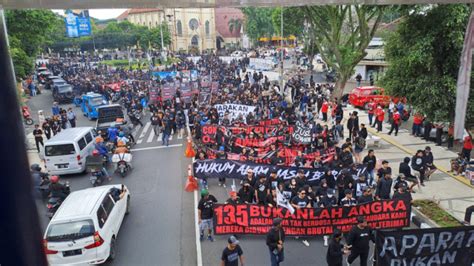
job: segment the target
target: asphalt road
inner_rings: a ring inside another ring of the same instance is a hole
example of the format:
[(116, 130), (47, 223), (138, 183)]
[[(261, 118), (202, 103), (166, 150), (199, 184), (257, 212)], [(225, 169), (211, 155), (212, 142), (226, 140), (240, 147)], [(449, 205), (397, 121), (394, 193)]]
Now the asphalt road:
[[(168, 147), (163, 147), (158, 139), (153, 133), (151, 127), (146, 128), (146, 118), (143, 118), (144, 128), (138, 128), (135, 134), (137, 140), (141, 140), (141, 143), (134, 146), (133, 159), (133, 169), (124, 179), (114, 174), (111, 184), (125, 184), (131, 192), (131, 212), (123, 222), (117, 242), (117, 258), (107, 265), (196, 265), (196, 253), (194, 219), (194, 203), (193, 194), (184, 191), (189, 160), (184, 157), (184, 150), (183, 139), (177, 139), (176, 134)], [(37, 110), (43, 109), (48, 116), (51, 112), (52, 99), (49, 90), (29, 101), (29, 105), (34, 115), (33, 118), (37, 121)], [(72, 191), (83, 189), (91, 187), (88, 174), (63, 176), (61, 180), (69, 182)], [(46, 215), (45, 203), (39, 199), (37, 202), (42, 228), (44, 231), (49, 221)], [(94, 122), (86, 119), (78, 108), (74, 108), (78, 118), (78, 126), (93, 126)], [(26, 133), (30, 132), (33, 128), (26, 128)], [(108, 171), (112, 171), (112, 165)]]

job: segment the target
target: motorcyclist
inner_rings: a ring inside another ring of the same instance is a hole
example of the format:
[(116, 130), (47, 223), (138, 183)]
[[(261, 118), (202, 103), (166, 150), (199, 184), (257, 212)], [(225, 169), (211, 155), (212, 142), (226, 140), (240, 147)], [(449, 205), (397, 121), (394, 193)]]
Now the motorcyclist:
[[(114, 157), (112, 161), (116, 161), (117, 162), (122, 161), (122, 160), (126, 162), (129, 168), (133, 167), (132, 166), (131, 163), (131, 159), (130, 152), (126, 146), (122, 141), (118, 141), (117, 147), (114, 153)], [(115, 170), (117, 170), (118, 164), (115, 164)]]
[(116, 123), (112, 123), (110, 127), (108, 128), (107, 132), (108, 136), (108, 140), (114, 142), (115, 142), (116, 139), (118, 134), (118, 130), (115, 124)]
[(108, 158), (108, 151), (106, 146), (102, 137), (97, 137), (96, 140), (95, 146), (95, 150), (102, 156), (104, 156)]
[[(121, 142), (126, 146), (129, 141), (130, 140), (126, 137), (125, 136), (124, 132), (119, 132), (118, 134), (117, 143), (117, 147), (119, 147), (119, 142)], [(116, 151), (115, 153), (117, 153)]]
[(59, 176), (53, 175), (55, 176), (51, 176), (50, 180), (49, 189), (51, 193), (51, 197), (56, 197), (61, 199), (62, 202), (67, 196), (69, 191), (66, 185), (63, 184), (59, 182)]
[(41, 195), (42, 187), (48, 184), (49, 184), (49, 179), (48, 174), (41, 172), (42, 169), (41, 168), (38, 164), (32, 164), (30, 168), (31, 169), (31, 173), (33, 180), (34, 187), (35, 191)]
[(101, 173), (110, 180), (111, 180), (111, 178), (107, 170), (103, 164), (103, 157), (99, 150), (95, 150), (91, 153), (93, 154), (86, 157), (86, 166), (90, 167), (94, 169), (100, 168)]
[(121, 125), (120, 129), (123, 133), (125, 137), (126, 136), (132, 143), (135, 143), (135, 140), (133, 136), (132, 131), (133, 130), (131, 126), (129, 125)]

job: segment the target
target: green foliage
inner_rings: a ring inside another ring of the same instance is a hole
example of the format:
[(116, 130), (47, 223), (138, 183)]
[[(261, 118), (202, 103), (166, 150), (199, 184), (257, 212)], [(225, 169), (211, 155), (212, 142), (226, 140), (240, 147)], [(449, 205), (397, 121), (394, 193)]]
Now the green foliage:
[[(301, 36), (303, 32), (304, 27), (305, 15), (300, 7), (284, 7), (283, 10), (283, 31), (284, 37), (288, 37), (290, 35)], [(282, 8), (275, 8), (272, 13), (271, 18), (275, 33), (281, 36), (281, 12)]]
[(272, 21), (272, 15), (274, 8), (264, 8), (246, 7), (241, 9), (244, 14), (245, 18), (245, 23), (244, 28), (246, 33), (252, 41), (257, 42), (260, 37), (271, 37), (274, 33), (274, 29)]
[(322, 57), (327, 64), (337, 72), (337, 79), (336, 88), (334, 96), (340, 99), (343, 93), (345, 84), (352, 75), (355, 67), (366, 55), (366, 49), (374, 34), (381, 20), (385, 6), (349, 5), (339, 6), (327, 5), (325, 6), (309, 6), (301, 7), (302, 12), (309, 22), (308, 35), (313, 44), (317, 47)]
[[(459, 68), (459, 63), (466, 28), (470, 13), (470, 7), (461, 3), (454, 5), (445, 5), (433, 6), (428, 10), (420, 12), (414, 12), (405, 18), (399, 25), (397, 31), (389, 34), (385, 47), (386, 60), (391, 64), (381, 81), (382, 85), (386, 87), (390, 94), (397, 96), (404, 96), (417, 109), (433, 121), (451, 121), (454, 116), (457, 77)], [(468, 114), (468, 120), (472, 121), (474, 113)], [(472, 106), (474, 102), (471, 96), (471, 103), (467, 106)]]
[(49, 10), (7, 10), (5, 14), (7, 29), (9, 36), (10, 53), (11, 53), (17, 79), (23, 78), (33, 71), (34, 59), (43, 46), (53, 41), (48, 36), (53, 31), (54, 27), (55, 14)]
[(437, 224), (442, 227), (453, 227), (463, 225), (459, 221), (447, 212), (441, 208), (438, 204), (430, 200), (413, 200), (413, 207), (415, 207), (422, 213), (432, 220)]

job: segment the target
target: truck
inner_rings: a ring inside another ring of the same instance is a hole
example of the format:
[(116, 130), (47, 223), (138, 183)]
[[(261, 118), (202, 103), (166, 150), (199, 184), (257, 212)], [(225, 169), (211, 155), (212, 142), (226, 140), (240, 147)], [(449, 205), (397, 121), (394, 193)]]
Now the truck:
[(100, 130), (102, 136), (107, 136), (107, 130), (110, 126), (114, 125), (122, 125), (127, 123), (124, 118), (124, 114), (122, 108), (119, 104), (111, 104), (97, 107), (97, 112), (98, 114), (96, 122), (96, 129), (99, 133)]

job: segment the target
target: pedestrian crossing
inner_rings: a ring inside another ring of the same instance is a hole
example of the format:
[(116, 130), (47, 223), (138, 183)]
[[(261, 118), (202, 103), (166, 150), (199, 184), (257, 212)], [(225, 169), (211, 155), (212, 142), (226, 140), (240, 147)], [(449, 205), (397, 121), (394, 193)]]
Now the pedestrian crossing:
[[(156, 136), (152, 124), (151, 126), (151, 122), (147, 122), (143, 127), (139, 125), (134, 128), (132, 132), (135, 138), (136, 142), (136, 144), (155, 143), (161, 143), (162, 141), (163, 133), (160, 132), (160, 134)], [(177, 140), (181, 140), (185, 137), (184, 136), (176, 134), (169, 137), (169, 141), (172, 141), (173, 139)]]

